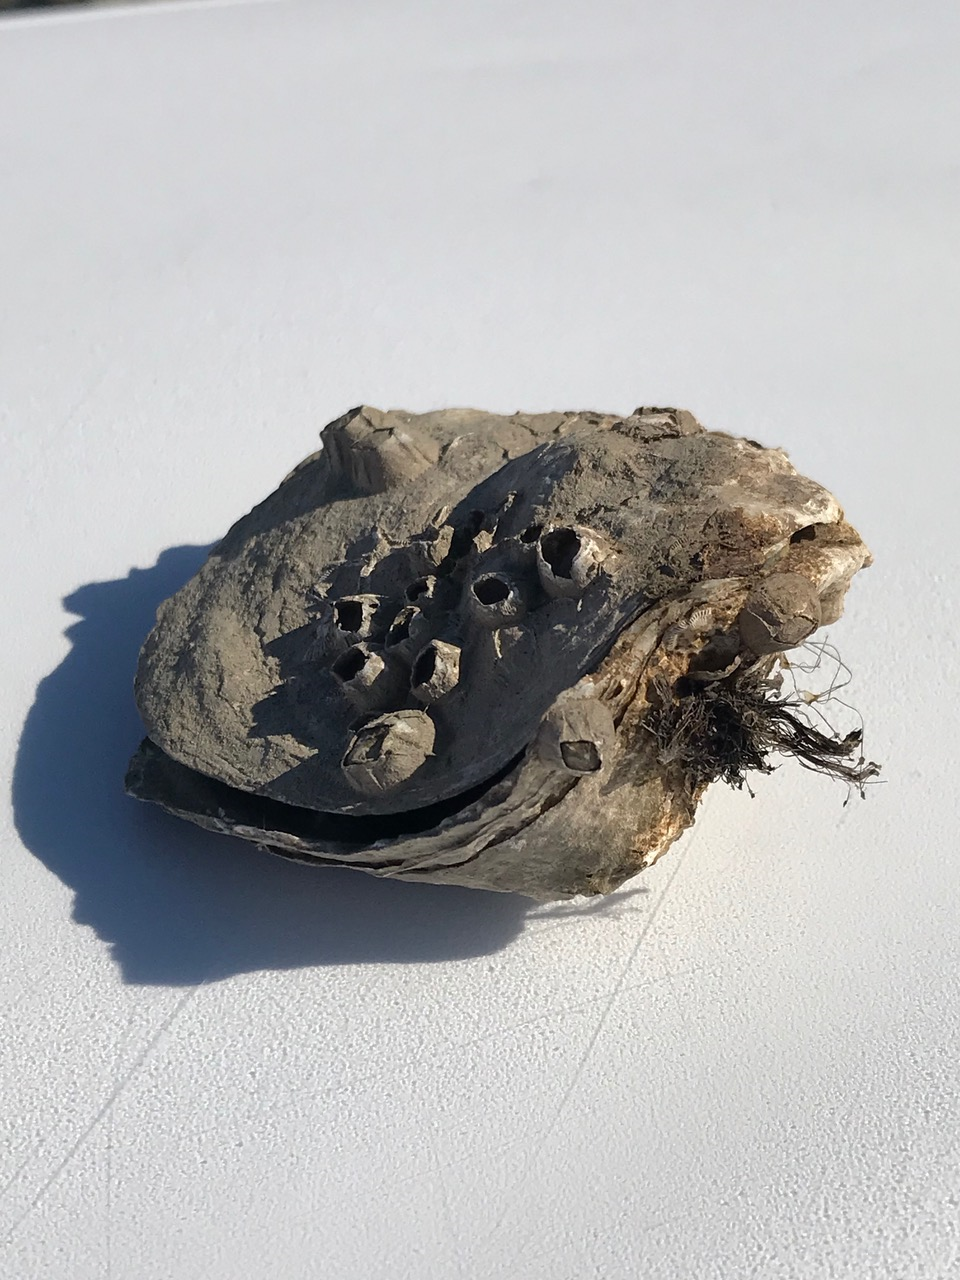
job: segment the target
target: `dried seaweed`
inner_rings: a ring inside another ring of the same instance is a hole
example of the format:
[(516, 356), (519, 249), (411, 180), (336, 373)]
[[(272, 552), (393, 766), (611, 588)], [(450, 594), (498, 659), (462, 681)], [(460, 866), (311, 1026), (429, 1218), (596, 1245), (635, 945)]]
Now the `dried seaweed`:
[[(822, 695), (805, 694), (798, 691), (784, 695), (782, 674), (763, 664), (708, 683), (684, 677), (667, 687), (662, 680), (656, 684), (656, 703), (644, 725), (659, 743), (658, 758), (663, 765), (679, 765), (692, 793), (719, 779), (740, 790), (751, 772), (769, 774), (777, 767), (770, 757), (780, 755), (795, 757), (806, 769), (841, 779), (863, 796), (866, 784), (876, 779), (881, 767), (862, 755), (863, 726), (842, 734), (834, 730), (817, 703), (836, 701), (835, 691), (844, 685), (833, 683)], [(812, 671), (819, 667), (822, 651), (814, 664), (796, 669)], [(813, 722), (814, 714), (827, 726), (827, 733)]]

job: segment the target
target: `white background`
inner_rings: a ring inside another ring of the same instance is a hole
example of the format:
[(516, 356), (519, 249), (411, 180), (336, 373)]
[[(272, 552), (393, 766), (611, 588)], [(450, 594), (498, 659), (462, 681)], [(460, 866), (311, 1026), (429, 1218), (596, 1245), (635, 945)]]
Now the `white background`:
[[(0, 1273), (18, 1280), (442, 1280), (943, 1279), (960, 1275), (960, 853), (958, 849), (958, 247), (960, 11), (953, 1), (733, 2), (279, 0), (25, 14), (0, 21), (0, 581), (3, 605), (0, 764), (13, 789), (0, 814), (3, 1028)], [(679, 403), (713, 426), (785, 446), (798, 466), (835, 490), (876, 554), (831, 634), (857, 676), (851, 691), (887, 780), (862, 800), (790, 763), (746, 795), (715, 787), (694, 830), (656, 867), (603, 904), (530, 909), (523, 900), (294, 867), (123, 798), (123, 767), (139, 736), (130, 679), (156, 604), (193, 572), (205, 548), (315, 446), (319, 427), (359, 401), (418, 410), (461, 403), (505, 411)]]

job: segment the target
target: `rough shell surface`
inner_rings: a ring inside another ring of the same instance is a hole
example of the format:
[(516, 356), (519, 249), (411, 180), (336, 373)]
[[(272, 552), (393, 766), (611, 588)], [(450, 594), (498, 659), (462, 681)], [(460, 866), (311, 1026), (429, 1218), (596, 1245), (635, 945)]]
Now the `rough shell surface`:
[(838, 615), (850, 578), (870, 557), (831, 493), (796, 472), (782, 451), (702, 428), (686, 411), (644, 409), (627, 416), (585, 412), (497, 415), (469, 409), (417, 414), (360, 407), (323, 430), (323, 449), (300, 464), (271, 496), (235, 524), (194, 578), (162, 607), (141, 654), (136, 696), (149, 736), (131, 766), (128, 789), (213, 829), (234, 832), (302, 860), (352, 863), (376, 873), (518, 890), (542, 899), (607, 891), (652, 861), (692, 819), (697, 800), (660, 764), (642, 728), (646, 687), (653, 673), (679, 675), (712, 635), (724, 634), (754, 658), (787, 648)]

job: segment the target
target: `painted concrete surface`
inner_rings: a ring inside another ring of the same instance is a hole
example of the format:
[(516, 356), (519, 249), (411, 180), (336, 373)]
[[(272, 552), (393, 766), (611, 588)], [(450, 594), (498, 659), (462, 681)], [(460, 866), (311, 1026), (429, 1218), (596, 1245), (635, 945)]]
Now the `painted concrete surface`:
[[(0, 813), (3, 1036), (0, 1042), (0, 1273), (44, 1280), (422, 1280), (634, 1280), (945, 1280), (960, 1273), (960, 860), (957, 855), (958, 522), (957, 8), (947, 4), (488, 3), (282, 1), (37, 12), (0, 21), (0, 563), (5, 625), (0, 761), (11, 786)], [(886, 779), (863, 800), (790, 764), (743, 794), (715, 788), (694, 831), (656, 867), (607, 901), (534, 908), (522, 900), (297, 868), (151, 812), (121, 795), (122, 770), (139, 732), (129, 686), (156, 604), (190, 575), (208, 545), (314, 447), (320, 426), (358, 401), (418, 409), (468, 403), (500, 410), (681, 404), (715, 427), (786, 446), (799, 467), (834, 489), (876, 553), (831, 635), (855, 673), (849, 690)]]

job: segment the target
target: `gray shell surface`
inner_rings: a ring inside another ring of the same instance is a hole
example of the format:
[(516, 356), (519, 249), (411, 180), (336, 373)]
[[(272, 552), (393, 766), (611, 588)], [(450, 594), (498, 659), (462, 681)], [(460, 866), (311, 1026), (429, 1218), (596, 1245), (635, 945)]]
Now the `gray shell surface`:
[(797, 473), (781, 451), (703, 428), (686, 411), (642, 409), (629, 416), (581, 412), (501, 416), (463, 408), (418, 415), (360, 407), (324, 429), (322, 450), (300, 464), (272, 495), (234, 525), (193, 579), (162, 606), (142, 652), (135, 691), (149, 737), (131, 766), (128, 790), (213, 829), (234, 832), (303, 860), (351, 862), (373, 872), (520, 890), (540, 899), (606, 891), (650, 862), (691, 821), (696, 801), (652, 756), (643, 734), (627, 733), (631, 718), (642, 724), (643, 691), (656, 664), (676, 662), (677, 635), (701, 636), (691, 653), (720, 634), (756, 636), (754, 656), (788, 647), (837, 615), (851, 577), (870, 557), (831, 493)]

